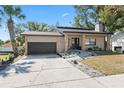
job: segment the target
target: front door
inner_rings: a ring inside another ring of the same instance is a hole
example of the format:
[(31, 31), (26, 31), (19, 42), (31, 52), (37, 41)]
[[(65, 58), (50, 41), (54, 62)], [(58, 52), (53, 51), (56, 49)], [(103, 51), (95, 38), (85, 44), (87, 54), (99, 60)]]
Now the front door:
[(79, 38), (72, 38), (72, 49), (79, 49)]

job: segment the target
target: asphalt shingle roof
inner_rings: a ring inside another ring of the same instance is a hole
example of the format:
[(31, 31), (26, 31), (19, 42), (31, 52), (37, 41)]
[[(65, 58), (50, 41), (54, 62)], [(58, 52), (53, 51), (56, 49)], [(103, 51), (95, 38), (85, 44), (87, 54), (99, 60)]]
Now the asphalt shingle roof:
[(66, 33), (82, 33), (95, 34), (111, 34), (113, 33), (105, 32), (97, 32), (93, 29), (84, 28), (70, 27), (56, 27), (59, 29), (57, 30), (64, 33), (68, 32)]
[(58, 32), (43, 32), (31, 31), (26, 31), (21, 34), (23, 35), (38, 35), (51, 36), (63, 36), (63, 34)]
[(82, 30), (96, 30), (94, 29), (85, 28), (77, 27), (71, 27), (61, 26), (56, 27), (59, 29), (69, 29)]
[(68, 33), (81, 33), (94, 34), (111, 34), (113, 33), (105, 32), (97, 32), (93, 29), (82, 28), (70, 27), (57, 27), (57, 31), (59, 32), (45, 32), (31, 31), (26, 31), (21, 34), (26, 35), (34, 35), (38, 36), (36, 35), (47, 36), (62, 36), (65, 34), (62, 34), (67, 32)]

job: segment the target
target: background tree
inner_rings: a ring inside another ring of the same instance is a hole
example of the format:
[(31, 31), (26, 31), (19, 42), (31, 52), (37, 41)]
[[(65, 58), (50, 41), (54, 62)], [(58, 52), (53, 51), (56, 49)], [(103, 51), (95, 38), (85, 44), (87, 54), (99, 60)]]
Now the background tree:
[(40, 23), (39, 26), (39, 31), (41, 32), (48, 31), (48, 24), (44, 23)]
[(23, 46), (24, 42), (24, 36), (20, 34), (23, 33), (26, 29), (25, 28), (25, 24), (21, 23), (17, 23), (19, 24), (15, 24), (14, 31), (15, 29), (16, 42), (18, 46)]
[(14, 29), (14, 23), (13, 18), (16, 17), (14, 18), (24, 19), (25, 17), (22, 13), (22, 11), (20, 7), (18, 7), (10, 5), (2, 5), (1, 8), (2, 8), (1, 11), (3, 15), (1, 15), (5, 18), (3, 19), (4, 21), (6, 17), (7, 23), (7, 25), (9, 33), (12, 46), (12, 47), (14, 51), (14, 56), (16, 57), (18, 54), (18, 50), (16, 44), (15, 36)]
[(53, 32), (57, 32), (57, 30), (58, 32), (57, 27), (61, 26), (60, 25), (58, 21), (54, 24), (56, 25), (48, 25), (48, 31)]
[(30, 31), (37, 31), (39, 27), (39, 25), (35, 22), (31, 21), (27, 23), (25, 27)]
[(7, 40), (4, 42), (5, 44), (10, 42), (10, 40)]
[(94, 17), (96, 16), (93, 16), (94, 12), (96, 8), (93, 6), (74, 6), (76, 14), (76, 16), (74, 18), (74, 22), (72, 24), (73, 26), (78, 27), (90, 28), (94, 28), (95, 18)]
[(39, 31), (40, 32), (47, 31), (48, 25), (45, 23), (39, 23), (31, 21), (30, 22), (29, 21), (25, 27), (30, 31)]
[(111, 32), (120, 31), (124, 31), (124, 6), (120, 6), (108, 5), (102, 6), (104, 5), (100, 6), (86, 6), (80, 5), (82, 6), (76, 6), (74, 7), (76, 11), (76, 18), (75, 16), (73, 25), (77, 27), (82, 27), (93, 28), (93, 26), (95, 23), (99, 21), (103, 23), (103, 27), (104, 26), (106, 31)]
[(107, 5), (105, 6), (101, 6), (103, 7), (98, 6), (97, 8), (99, 20), (105, 25), (107, 31), (111, 32), (120, 31), (124, 31), (124, 6), (115, 6), (111, 5), (113, 6)]
[(59, 25), (57, 22), (55, 25), (49, 25), (47, 29), (48, 29), (49, 32), (57, 32), (58, 31), (57, 28)]
[(56, 28), (56, 26), (58, 26), (58, 23), (56, 23), (56, 25), (49, 25), (45, 23), (40, 23), (31, 21), (29, 22), (25, 25), (25, 28), (30, 31), (34, 31), (43, 32), (48, 32), (46, 31), (52, 32), (57, 31)]
[(0, 46), (4, 44), (4, 41), (0, 39)]

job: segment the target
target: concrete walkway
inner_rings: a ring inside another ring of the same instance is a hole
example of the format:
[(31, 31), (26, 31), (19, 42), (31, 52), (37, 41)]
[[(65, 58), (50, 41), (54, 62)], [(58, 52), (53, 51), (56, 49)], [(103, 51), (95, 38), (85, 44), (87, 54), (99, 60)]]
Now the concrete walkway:
[(71, 65), (70, 63), (66, 62), (67, 61), (61, 58), (57, 55), (51, 54), (53, 55), (46, 55), (28, 56), (23, 58), (17, 62), (11, 65), (3, 71), (0, 71), (0, 87), (37, 87), (35, 88), (42, 87), (60, 87), (67, 88), (76, 87), (74, 88), (81, 87), (120, 87), (124, 87), (124, 83), (121, 82), (124, 82), (124, 75), (119, 75), (106, 77), (92, 78), (87, 75)]

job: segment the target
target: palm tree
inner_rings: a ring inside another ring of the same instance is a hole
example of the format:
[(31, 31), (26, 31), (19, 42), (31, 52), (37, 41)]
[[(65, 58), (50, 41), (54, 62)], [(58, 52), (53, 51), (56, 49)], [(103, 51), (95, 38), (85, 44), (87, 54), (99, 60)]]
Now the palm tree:
[(13, 17), (19, 18), (20, 19), (24, 19), (25, 17), (25, 15), (21, 14), (22, 12), (21, 8), (19, 7), (14, 6), (10, 5), (3, 5), (1, 6), (2, 10), (1, 8), (2, 16), (5, 17), (6, 17), (7, 21), (7, 25), (9, 33), (12, 46), (14, 52), (14, 56), (17, 57), (18, 55), (18, 51), (15, 38), (14, 25)]
[(29, 21), (25, 27), (30, 31), (36, 31), (43, 32), (48, 30), (48, 25), (45, 23), (39, 23), (31, 21), (30, 22)]
[(39, 26), (39, 31), (41, 32), (49, 30), (48, 29), (48, 25), (45, 23), (41, 23)]
[(28, 28), (29, 31), (37, 31), (38, 30), (38, 26), (36, 22), (31, 21), (27, 23), (26, 28)]

